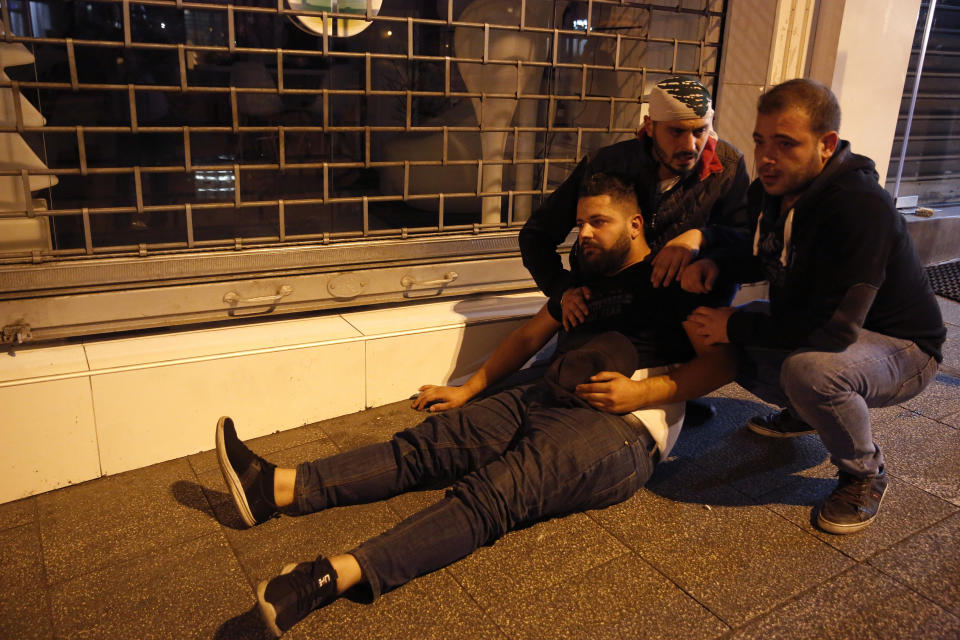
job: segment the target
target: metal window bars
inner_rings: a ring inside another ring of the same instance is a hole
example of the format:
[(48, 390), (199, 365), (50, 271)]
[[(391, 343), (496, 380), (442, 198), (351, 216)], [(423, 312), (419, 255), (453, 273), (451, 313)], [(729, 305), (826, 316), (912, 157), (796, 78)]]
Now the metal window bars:
[[(643, 95), (663, 76), (680, 73), (714, 83), (720, 50), (724, 0), (625, 1), (621, 0), (353, 0), (90, 0), (68, 3), (39, 0), (0, 0), (1, 44), (27, 47), (37, 59), (33, 65), (6, 68), (0, 86), (14, 106), (0, 133), (21, 135), (44, 162), (21, 166), (0, 157), (0, 179), (19, 183), (24, 195), (0, 207), (0, 304), (18, 297), (258, 277), (293, 270), (376, 269), (379, 265), (516, 255), (515, 230), (586, 152), (634, 134), (640, 121)], [(28, 249), (3, 247), (3, 223), (25, 219), (49, 221), (49, 240)], [(340, 298), (297, 303), (301, 290), (278, 305), (289, 311), (347, 304)], [(359, 17), (367, 27), (348, 37), (334, 35)], [(459, 291), (484, 290), (462, 269)], [(25, 118), (22, 102), (32, 104), (47, 120)], [(39, 177), (60, 184), (30, 194)], [(84, 319), (71, 322), (88, 333), (101, 322)], [(309, 34), (300, 29), (308, 18), (322, 27)], [(389, 301), (385, 292), (368, 301)]]
[[(719, 20), (721, 13), (706, 6), (702, 8), (594, 0), (586, 3), (586, 24), (579, 29), (536, 26), (529, 17), (532, 0), (520, 0), (517, 24), (454, 20), (454, 1), (447, 0), (446, 20), (390, 15), (385, 11), (370, 16), (373, 25), (406, 31), (405, 52), (340, 51), (326, 28), (315, 51), (242, 46), (237, 43), (237, 23), (245, 16), (315, 16), (324, 19), (356, 17), (352, 14), (290, 9), (282, 0), (270, 7), (176, 0), (100, 0), (104, 4), (119, 4), (122, 9), (122, 36), (115, 40), (43, 37), (5, 32), (6, 42), (61, 48), (69, 70), (65, 81), (11, 80), (8, 85), (15, 98), (30, 90), (109, 93), (126, 103), (129, 122), (122, 126), (49, 124), (29, 127), (18, 111), (16, 124), (0, 131), (75, 136), (77, 164), (25, 171), (3, 170), (0, 175), (19, 176), (27, 190), (30, 176), (130, 176), (134, 195), (128, 202), (99, 202), (90, 207), (54, 206), (42, 213), (50, 217), (73, 216), (82, 218), (83, 246), (44, 250), (41, 255), (51, 257), (218, 246), (247, 246), (259, 243), (409, 236), (414, 234), (499, 229), (517, 224), (515, 205), (519, 196), (537, 196), (549, 191), (549, 164), (574, 162), (584, 153), (584, 135), (603, 134), (610, 138), (633, 132), (637, 123), (624, 121), (623, 108), (637, 106), (638, 94), (592, 95), (588, 89), (592, 71), (639, 74), (629, 88), (646, 86), (648, 74), (686, 73), (704, 78), (715, 72), (707, 51), (719, 43), (640, 35), (593, 28), (598, 8), (647, 10)], [(131, 8), (138, 6), (217, 12), (227, 27), (224, 44), (165, 43), (136, 40), (131, 22)], [(81, 79), (76, 54), (82, 48), (176, 54), (176, 83)], [(183, 161), (177, 164), (93, 166), (89, 159), (90, 138), (99, 134), (163, 135), (179, 137)], [(98, 215), (165, 213), (183, 216), (185, 237), (180, 241), (97, 246), (89, 222)], [(143, 123), (137, 101), (155, 93), (225, 97), (229, 104), (229, 123), (213, 126)], [(275, 65), (269, 72), (275, 87), (215, 86), (191, 79), (190, 59), (195, 55), (268, 56)], [(198, 240), (193, 231), (197, 216), (209, 210), (239, 210), (265, 207), (276, 208), (275, 235)], [(355, 88), (298, 88), (284, 85), (285, 67), (291, 57), (330, 61), (358, 61), (362, 66), (362, 86)], [(197, 162), (196, 139), (201, 134), (262, 135), (277, 149), (269, 162)], [(197, 182), (222, 181), (232, 188), (233, 200), (146, 203), (144, 196), (146, 178), (164, 174), (192, 175)], [(360, 219), (353, 229), (320, 233), (288, 233), (284, 211), (292, 205), (328, 205), (332, 204), (360, 205)], [(339, 96), (393, 98), (404, 102), (405, 122), (395, 125), (339, 124), (331, 116), (331, 100)], [(262, 97), (311, 99), (321, 113), (321, 122), (290, 125), (277, 123), (253, 124), (244, 120), (243, 101)], [(374, 66), (378, 61), (425, 62), (442, 64), (442, 90), (375, 89)], [(313, 197), (246, 198), (243, 184), (255, 172), (283, 172), (314, 171), (323, 188)], [(291, 138), (312, 134), (328, 136), (353, 133), (363, 137), (358, 156), (338, 161), (288, 157)], [(443, 137), (439, 159), (379, 158), (371, 143), (376, 135), (398, 133), (434, 133)], [(418, 227), (375, 229), (370, 222), (370, 204), (436, 201), (437, 215), (434, 223)], [(476, 125), (415, 124), (413, 114), (416, 99), (475, 100), (479, 119)], [(395, 192), (338, 195), (330, 184), (337, 169), (393, 170), (402, 176)], [(476, 183), (470, 190), (417, 193), (411, 189), (411, 170), (459, 166), (475, 167)], [(512, 149), (475, 158), (451, 158), (449, 138), (453, 134), (479, 132), (512, 138)], [(466, 34), (456, 42), (474, 56), (417, 53), (417, 26), (436, 25)], [(526, 100), (545, 103), (546, 122), (516, 126), (486, 116), (501, 100), (515, 103)], [(599, 46), (613, 53), (608, 64), (563, 61), (561, 39), (566, 38), (602, 40)], [(536, 157), (521, 150), (524, 135), (558, 133), (576, 136), (563, 155)], [(556, 126), (556, 112), (562, 101), (603, 105), (605, 117), (585, 126)], [(468, 224), (449, 224), (444, 213), (451, 200), (465, 198), (495, 200), (493, 214), (487, 206), (482, 217)], [(498, 58), (495, 38), (513, 35), (521, 42), (537, 39), (548, 46), (544, 59)], [(541, 168), (538, 183), (507, 190), (483, 175), (500, 171), (506, 165)], [(543, 71), (563, 69), (580, 72), (579, 92), (563, 94), (538, 91)], [(501, 73), (493, 90), (456, 89), (454, 75), (471, 63), (484, 66), (479, 76)], [(668, 46), (671, 64), (655, 68), (623, 52), (653, 43)], [(684, 46), (696, 48), (696, 67), (684, 69), (677, 61)], [(0, 212), (0, 218), (36, 215), (30, 198), (23, 209)], [(10, 25), (9, 2), (3, 4), (3, 22)], [(513, 87), (502, 91), (506, 75), (513, 76)], [(506, 198), (505, 216), (499, 214), (501, 196)], [(537, 83), (523, 82), (527, 76), (536, 76)], [(55, 190), (49, 196), (55, 205), (58, 199)]]

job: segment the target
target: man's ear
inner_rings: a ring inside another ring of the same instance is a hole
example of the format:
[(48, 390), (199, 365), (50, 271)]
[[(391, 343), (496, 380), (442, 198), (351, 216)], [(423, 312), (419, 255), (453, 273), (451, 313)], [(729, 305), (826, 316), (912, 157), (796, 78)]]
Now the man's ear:
[(644, 115), (642, 123), (641, 128), (648, 136), (652, 138), (653, 134), (653, 122), (649, 116), (650, 115)]
[(824, 164), (831, 158), (836, 151), (839, 141), (839, 134), (835, 131), (831, 131), (821, 136), (819, 144), (821, 160)]
[(643, 219), (642, 214), (638, 212), (630, 217), (631, 240), (642, 235), (643, 233)]

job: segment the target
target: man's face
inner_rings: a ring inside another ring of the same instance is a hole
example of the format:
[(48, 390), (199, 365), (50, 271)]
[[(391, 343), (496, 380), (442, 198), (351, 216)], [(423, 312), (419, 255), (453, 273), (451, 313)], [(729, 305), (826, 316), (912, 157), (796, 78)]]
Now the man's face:
[(694, 169), (708, 140), (710, 129), (710, 121), (704, 118), (668, 121), (647, 121), (647, 133), (652, 138), (654, 152), (662, 167), (676, 175), (685, 175)]
[[(577, 219), (579, 252), (578, 256), (581, 268), (589, 276), (613, 274), (621, 269), (631, 248), (631, 242), (637, 228), (633, 218), (639, 219), (639, 215), (629, 212), (625, 203), (611, 199), (609, 195), (580, 197), (577, 207)], [(642, 230), (642, 221), (639, 228)]]
[(778, 113), (758, 114), (753, 135), (755, 146), (755, 160), (759, 178), (767, 194), (795, 199), (820, 173), (835, 150), (838, 139), (836, 131), (818, 135), (811, 130), (809, 115), (799, 107), (791, 107)]

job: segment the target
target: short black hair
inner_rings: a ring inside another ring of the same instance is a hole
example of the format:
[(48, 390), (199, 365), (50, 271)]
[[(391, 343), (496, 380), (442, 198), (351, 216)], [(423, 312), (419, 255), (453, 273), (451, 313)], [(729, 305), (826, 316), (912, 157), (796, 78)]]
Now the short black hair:
[(581, 185), (579, 197), (586, 197), (608, 195), (613, 200), (619, 200), (635, 206), (640, 210), (633, 180), (626, 175), (612, 172), (606, 173), (598, 172), (590, 175)]
[(763, 114), (779, 113), (792, 107), (796, 107), (808, 114), (811, 129), (817, 136), (832, 131), (839, 131), (841, 120), (841, 111), (834, 93), (823, 84), (805, 78), (797, 78), (782, 83), (769, 90), (759, 98), (757, 106), (758, 113)]

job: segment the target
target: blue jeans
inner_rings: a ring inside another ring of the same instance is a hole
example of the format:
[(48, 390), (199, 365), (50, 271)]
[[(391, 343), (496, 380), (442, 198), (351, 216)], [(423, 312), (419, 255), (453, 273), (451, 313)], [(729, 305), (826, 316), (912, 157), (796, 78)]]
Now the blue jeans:
[(294, 504), (303, 514), (334, 506), (379, 500), (428, 483), (456, 481), (440, 502), (402, 521), (393, 528), (349, 551), (358, 561), (374, 598), (420, 575), (437, 570), (500, 538), (512, 528), (550, 516), (611, 505), (627, 498), (645, 484), (655, 466), (648, 449), (649, 436), (623, 418), (584, 407), (552, 407), (544, 387), (540, 383), (509, 389), (452, 411), (431, 416), (415, 427), (395, 434), (391, 441), (298, 465)]
[(831, 461), (842, 470), (859, 477), (876, 474), (884, 465), (883, 454), (873, 440), (868, 408), (888, 406), (906, 401), (921, 392), (936, 376), (938, 362), (911, 341), (861, 329), (857, 340), (845, 349), (837, 352), (817, 351), (812, 349), (784, 350), (749, 347), (741, 347), (737, 383), (764, 400), (790, 409), (793, 415), (814, 427), (831, 456)]

